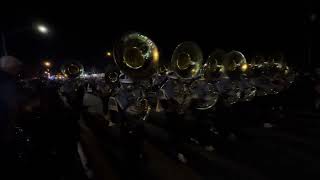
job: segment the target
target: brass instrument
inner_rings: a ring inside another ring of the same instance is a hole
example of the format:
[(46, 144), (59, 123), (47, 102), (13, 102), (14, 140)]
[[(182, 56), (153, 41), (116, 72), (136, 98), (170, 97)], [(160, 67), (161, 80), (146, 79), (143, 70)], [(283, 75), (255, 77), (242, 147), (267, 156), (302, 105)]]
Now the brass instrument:
[(252, 81), (254, 85), (256, 88), (256, 96), (264, 96), (269, 94), (273, 94), (277, 93), (272, 83), (272, 76), (275, 74), (276, 70), (276, 66), (272, 57), (270, 56), (266, 58), (264, 55), (258, 54), (254, 56), (253, 56), (250, 61), (250, 69), (248, 75), (248, 76)]
[(230, 105), (235, 103), (243, 99), (245, 101), (250, 98), (253, 97), (255, 90), (251, 91), (251, 87), (252, 87), (249, 82), (245, 75), (248, 73), (249, 66), (248, 65), (245, 57), (241, 52), (237, 51), (231, 51), (222, 56), (222, 63), (224, 70), (225, 76), (222, 77), (219, 81), (217, 85), (221, 95), (226, 105)]
[(177, 102), (178, 106), (177, 112), (182, 114), (189, 105), (192, 98), (192, 92), (196, 89), (195, 85), (191, 89), (191, 83), (196, 81), (198, 81), (194, 78), (199, 77), (202, 64), (203, 60), (203, 56), (202, 52), (200, 48), (196, 43), (192, 42), (183, 42), (176, 47), (173, 53), (171, 60), (171, 68), (176, 76), (172, 74), (168, 74), (169, 79), (162, 87), (165, 91), (168, 97), (173, 99)]
[(214, 85), (215, 84), (209, 83), (204, 79), (200, 79), (195, 81), (190, 85), (190, 87), (191, 91), (194, 102), (195, 107), (193, 108), (200, 110), (206, 110), (211, 108), (217, 103), (219, 94), (218, 93)]
[(187, 79), (191, 79), (197, 76), (199, 73), (202, 66), (203, 59), (203, 55), (201, 50), (199, 46), (196, 43), (192, 42), (184, 42), (180, 44), (179, 44), (174, 51), (173, 56), (172, 54), (171, 65), (173, 70), (180, 78)]
[(145, 98), (138, 98), (137, 103), (137, 108), (140, 113), (141, 115), (142, 113), (142, 115), (141, 119), (145, 121), (148, 117), (150, 113), (151, 109), (151, 105), (150, 107), (148, 100)]
[(239, 70), (244, 73), (248, 70), (248, 65), (245, 57), (241, 52), (237, 51), (231, 51), (223, 56), (222, 61), (225, 71), (228, 74), (232, 72), (238, 71)]
[(282, 76), (284, 76), (289, 73), (289, 68), (286, 64), (284, 54), (282, 53), (275, 53), (267, 57), (267, 60), (270, 65), (269, 65), (271, 69), (274, 73), (279, 74)]
[(115, 83), (118, 82), (119, 78), (119, 76), (117, 72), (110, 72), (106, 74), (108, 79), (111, 83)]
[(146, 36), (139, 33), (130, 33), (125, 35), (115, 44), (114, 49), (114, 54), (115, 62), (119, 68), (122, 73), (119, 77), (120, 83), (130, 84), (131, 86), (135, 86), (134, 90), (139, 90), (144, 93), (138, 95), (130, 94), (129, 97), (135, 99), (131, 102), (136, 109), (138, 114), (142, 116), (141, 120), (146, 120), (151, 109), (150, 105), (147, 99), (147, 96), (145, 92), (151, 85), (151, 81), (150, 80), (153, 74), (157, 73), (158, 69), (159, 56), (159, 52), (157, 47), (153, 41)]
[(195, 108), (199, 110), (206, 110), (212, 108), (216, 103), (219, 97), (219, 94), (217, 88), (215, 84), (216, 83), (223, 77), (224, 77), (224, 67), (222, 64), (222, 58), (225, 53), (222, 49), (217, 49), (210, 54), (206, 62), (203, 66), (202, 69), (202, 73), (203, 77), (195, 81), (191, 84), (192, 96), (194, 97), (195, 101)]
[(291, 85), (294, 79), (294, 73), (290, 70), (285, 61), (285, 58), (283, 53), (274, 53), (270, 55), (272, 56), (267, 57), (269, 64), (268, 62), (269, 65), (267, 69), (267, 75), (270, 79), (270, 82), (273, 88), (272, 94), (276, 94), (288, 87)]
[(76, 78), (80, 76), (82, 73), (83, 75), (84, 69), (83, 65), (77, 62), (70, 62), (65, 64), (61, 67), (61, 71), (65, 77), (70, 78)]
[(114, 54), (115, 62), (118, 66), (121, 71), (131, 78), (137, 80), (150, 78), (156, 71), (159, 59), (159, 52), (157, 47), (153, 41), (147, 37), (141, 34), (137, 33), (131, 33), (125, 35), (118, 41), (114, 47)]
[(222, 58), (225, 53), (223, 50), (218, 49), (214, 51), (209, 55), (207, 60), (203, 67), (203, 74), (205, 79), (209, 81), (215, 81), (219, 79), (224, 72), (224, 67), (222, 64)]
[(168, 67), (167, 69), (166, 65), (161, 65), (163, 66), (159, 66), (158, 69), (157, 73), (160, 74), (164, 74), (168, 72)]

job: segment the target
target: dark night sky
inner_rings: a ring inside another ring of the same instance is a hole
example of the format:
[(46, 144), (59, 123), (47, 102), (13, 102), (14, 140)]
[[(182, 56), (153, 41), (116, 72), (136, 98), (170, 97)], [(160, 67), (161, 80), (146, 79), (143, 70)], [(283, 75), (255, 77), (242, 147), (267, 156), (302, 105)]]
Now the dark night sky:
[[(310, 28), (309, 17), (313, 10), (312, 5), (307, 3), (285, 4), (274, 3), (236, 4), (229, 3), (219, 4), (200, 4), (176, 5), (160, 4), (160, 1), (151, 1), (148, 7), (143, 7), (116, 5), (107, 5), (70, 8), (45, 8), (37, 11), (33, 9), (26, 10), (14, 9), (14, 13), (6, 13), (2, 21), (3, 28), (7, 34), (7, 44), (10, 54), (18, 57), (26, 63), (37, 63), (44, 58), (49, 58), (55, 61), (61, 61), (69, 59), (75, 59), (87, 64), (108, 60), (103, 57), (105, 50), (112, 49), (112, 44), (124, 33), (130, 31), (136, 31), (146, 34), (157, 44), (161, 51), (162, 58), (170, 59), (172, 52), (177, 44), (183, 41), (190, 40), (197, 42), (203, 50), (206, 57), (210, 51), (216, 48), (234, 49), (243, 51), (248, 54), (252, 52), (264, 52), (280, 50), (303, 59), (307, 45)], [(41, 37), (30, 28), (34, 22), (45, 22), (53, 30), (49, 37)]]

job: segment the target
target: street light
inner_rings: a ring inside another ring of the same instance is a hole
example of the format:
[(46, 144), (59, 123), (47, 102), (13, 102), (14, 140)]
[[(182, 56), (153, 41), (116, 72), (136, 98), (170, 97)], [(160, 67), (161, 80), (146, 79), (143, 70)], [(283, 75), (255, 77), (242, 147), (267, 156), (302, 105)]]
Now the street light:
[(43, 34), (48, 34), (49, 30), (48, 27), (42, 24), (38, 24), (40, 25), (36, 25), (38, 26), (36, 27), (39, 32)]
[(29, 26), (26, 27), (22, 27), (17, 30), (11, 30), (10, 32), (6, 32), (2, 31), (0, 33), (1, 33), (0, 40), (2, 41), (1, 43), (3, 55), (6, 56), (8, 55), (8, 52), (6, 44), (6, 36), (12, 34), (24, 32), (30, 30), (36, 29), (36, 31), (44, 35), (47, 35), (50, 31), (50, 30), (46, 25), (42, 24), (35, 24), (33, 28), (29, 28)]
[(43, 65), (48, 68), (51, 67), (51, 63), (49, 61), (45, 61), (44, 60)]
[(113, 54), (109, 51), (107, 51), (106, 54), (106, 56), (111, 57), (112, 55)]

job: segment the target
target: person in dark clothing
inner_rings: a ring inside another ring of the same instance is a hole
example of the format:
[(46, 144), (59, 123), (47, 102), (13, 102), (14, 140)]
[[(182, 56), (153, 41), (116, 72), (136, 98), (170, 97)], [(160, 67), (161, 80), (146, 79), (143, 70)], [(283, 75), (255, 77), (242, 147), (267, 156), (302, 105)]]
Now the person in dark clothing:
[[(77, 153), (77, 144), (79, 137), (78, 114), (71, 109), (66, 108), (57, 91), (57, 87), (46, 87), (40, 90), (39, 97), (40, 103), (38, 109), (40, 115), (39, 118), (35, 119), (33, 123), (32, 134), (35, 146), (33, 158), (34, 160), (33, 175), (43, 177), (44, 174), (51, 174), (53, 179), (57, 179), (61, 177), (73, 177), (75, 172), (72, 172), (77, 165), (76, 163)], [(38, 173), (40, 168), (40, 173)]]
[(10, 129), (11, 130), (12, 126), (13, 112), (15, 108), (15, 100), (16, 96), (15, 95), (16, 87), (13, 78), (8, 74), (2, 71), (0, 71), (0, 87), (1, 91), (0, 98), (0, 115), (1, 119), (0, 124), (1, 122), (0, 129), (1, 136), (0, 137), (2, 143), (6, 142), (10, 139), (9, 134)]
[(10, 173), (9, 169), (13, 167), (11, 164), (13, 156), (14, 138), (15, 117), (17, 113), (18, 106), (16, 88), (16, 75), (19, 71), (21, 62), (14, 57), (6, 56), (1, 58), (0, 59), (0, 167), (4, 167), (8, 168), (3, 171), (7, 173)]

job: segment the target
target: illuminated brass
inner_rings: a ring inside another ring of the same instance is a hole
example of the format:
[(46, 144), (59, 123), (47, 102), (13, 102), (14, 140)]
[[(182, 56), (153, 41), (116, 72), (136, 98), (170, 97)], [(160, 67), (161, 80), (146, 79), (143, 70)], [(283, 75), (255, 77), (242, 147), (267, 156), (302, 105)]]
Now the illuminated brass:
[(114, 48), (114, 54), (115, 62), (118, 66), (122, 72), (123, 72), (128, 76), (133, 79), (145, 79), (150, 77), (156, 72), (159, 60), (159, 52), (154, 42), (147, 37), (138, 33), (132, 33), (124, 35), (115, 45)]
[(141, 51), (136, 47), (125, 48), (123, 59), (125, 64), (129, 67), (133, 69), (138, 69), (142, 67), (144, 63), (144, 59)]
[(226, 53), (222, 50), (218, 49), (214, 51), (209, 55), (207, 60), (203, 67), (203, 74), (204, 78), (210, 81), (213, 80), (218, 80), (220, 76), (224, 73), (224, 67), (222, 64), (222, 56)]
[(178, 57), (177, 63), (177, 67), (181, 70), (185, 70), (189, 68), (190, 65), (191, 67), (191, 63), (192, 64), (190, 55), (186, 53), (181, 53)]
[(117, 72), (111, 72), (106, 75), (108, 75), (108, 79), (113, 83), (117, 82), (119, 78), (119, 76)]
[(75, 78), (80, 76), (83, 73), (84, 69), (82, 65), (82, 64), (75, 62), (70, 62), (72, 63), (67, 63), (62, 66), (61, 71), (65, 77), (71, 78)]
[(183, 42), (176, 47), (172, 56), (171, 63), (173, 69), (179, 77), (184, 78), (192, 78), (196, 77), (199, 73), (202, 66), (203, 58), (202, 52), (199, 46), (193, 42)]
[(223, 59), (223, 65), (226, 72), (227, 73), (233, 72), (239, 69), (244, 72), (245, 70), (246, 72), (248, 68), (245, 56), (242, 53), (238, 51), (231, 51), (223, 56), (222, 61)]

